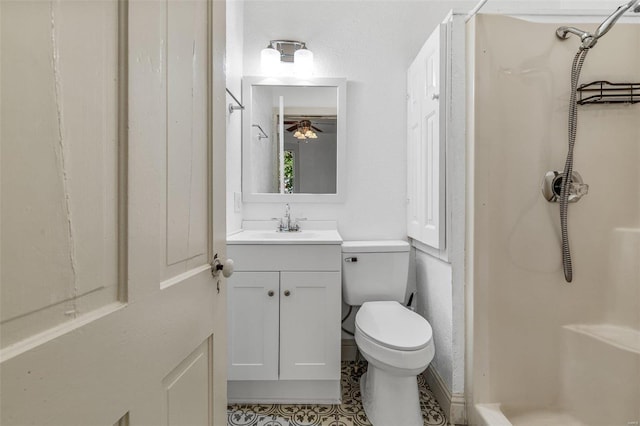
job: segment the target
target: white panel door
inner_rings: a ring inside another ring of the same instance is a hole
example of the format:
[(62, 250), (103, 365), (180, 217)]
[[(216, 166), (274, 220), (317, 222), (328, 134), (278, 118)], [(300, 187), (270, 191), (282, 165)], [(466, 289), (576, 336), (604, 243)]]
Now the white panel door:
[(280, 380), (332, 379), (338, 380), (340, 376), (340, 339), (341, 277), (340, 272), (280, 272)]
[(446, 100), (445, 85), (441, 83), (445, 75), (445, 60), (442, 56), (446, 50), (442, 44), (445, 40), (444, 34), (445, 26), (441, 24), (430, 36), (418, 54), (408, 71), (408, 131), (407, 135), (408, 153), (408, 214), (407, 218), (408, 236), (438, 249), (445, 248), (445, 140)]
[(278, 380), (279, 322), (279, 272), (236, 272), (229, 282), (228, 291), (228, 380)]
[(421, 237), (422, 241), (436, 248), (440, 248), (440, 209), (441, 205), (440, 168), (445, 166), (440, 160), (440, 152), (441, 148), (440, 139), (440, 90), (440, 26), (431, 35), (421, 51), (425, 65), (425, 73), (421, 76), (424, 80), (420, 109), (421, 131), (421, 140), (422, 184), (421, 193), (422, 205), (421, 212), (422, 216), (421, 223), (422, 228)]
[(5, 425), (110, 425), (127, 423), (145, 425), (226, 425), (226, 296), (223, 283), (212, 277), (209, 264), (215, 252), (225, 257), (224, 153), (225, 123), (223, 58), (225, 23), (224, 1), (114, 1), (85, 2), (57, 0), (48, 2), (0, 1), (0, 68), (1, 158), (2, 306), (0, 352), (0, 424)]

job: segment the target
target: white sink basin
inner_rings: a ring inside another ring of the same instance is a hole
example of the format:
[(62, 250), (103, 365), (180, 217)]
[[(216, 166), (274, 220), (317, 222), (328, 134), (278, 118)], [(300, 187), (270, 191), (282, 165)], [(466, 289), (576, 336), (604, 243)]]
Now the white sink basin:
[(336, 230), (303, 230), (296, 232), (280, 232), (273, 230), (244, 230), (227, 237), (227, 244), (342, 244), (342, 238)]

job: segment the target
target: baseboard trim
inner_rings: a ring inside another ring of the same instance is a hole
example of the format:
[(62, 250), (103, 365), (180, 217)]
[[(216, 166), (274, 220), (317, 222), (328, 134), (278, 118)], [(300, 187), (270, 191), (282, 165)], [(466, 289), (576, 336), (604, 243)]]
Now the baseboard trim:
[(341, 346), (341, 361), (356, 361), (357, 357), (357, 353), (358, 349), (354, 339), (342, 339)]
[(256, 380), (252, 381), (227, 381), (227, 399), (229, 403), (254, 404), (341, 404), (341, 385), (340, 380)]
[(449, 424), (456, 425), (466, 425), (466, 407), (464, 393), (452, 393), (431, 364), (422, 374), (444, 412)]

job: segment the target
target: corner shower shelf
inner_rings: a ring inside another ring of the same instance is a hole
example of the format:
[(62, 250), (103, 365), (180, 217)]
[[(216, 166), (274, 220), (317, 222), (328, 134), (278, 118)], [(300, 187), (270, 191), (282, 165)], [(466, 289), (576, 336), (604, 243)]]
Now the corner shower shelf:
[(640, 83), (613, 83), (606, 81), (596, 81), (589, 83), (580, 85), (577, 90), (579, 97), (577, 103), (581, 105), (590, 104), (597, 104), (622, 103), (631, 104), (640, 103)]

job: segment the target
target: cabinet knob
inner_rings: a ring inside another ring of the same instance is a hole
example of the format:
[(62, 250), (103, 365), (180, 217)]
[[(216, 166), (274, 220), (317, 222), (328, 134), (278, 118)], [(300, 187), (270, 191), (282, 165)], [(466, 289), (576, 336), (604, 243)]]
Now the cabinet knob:
[(289, 294), (291, 294), (289, 290), (285, 290), (284, 293), (284, 295), (287, 297), (291, 295)]
[(274, 292), (275, 291), (272, 290), (268, 291), (268, 295), (269, 297), (273, 297), (274, 296)]

